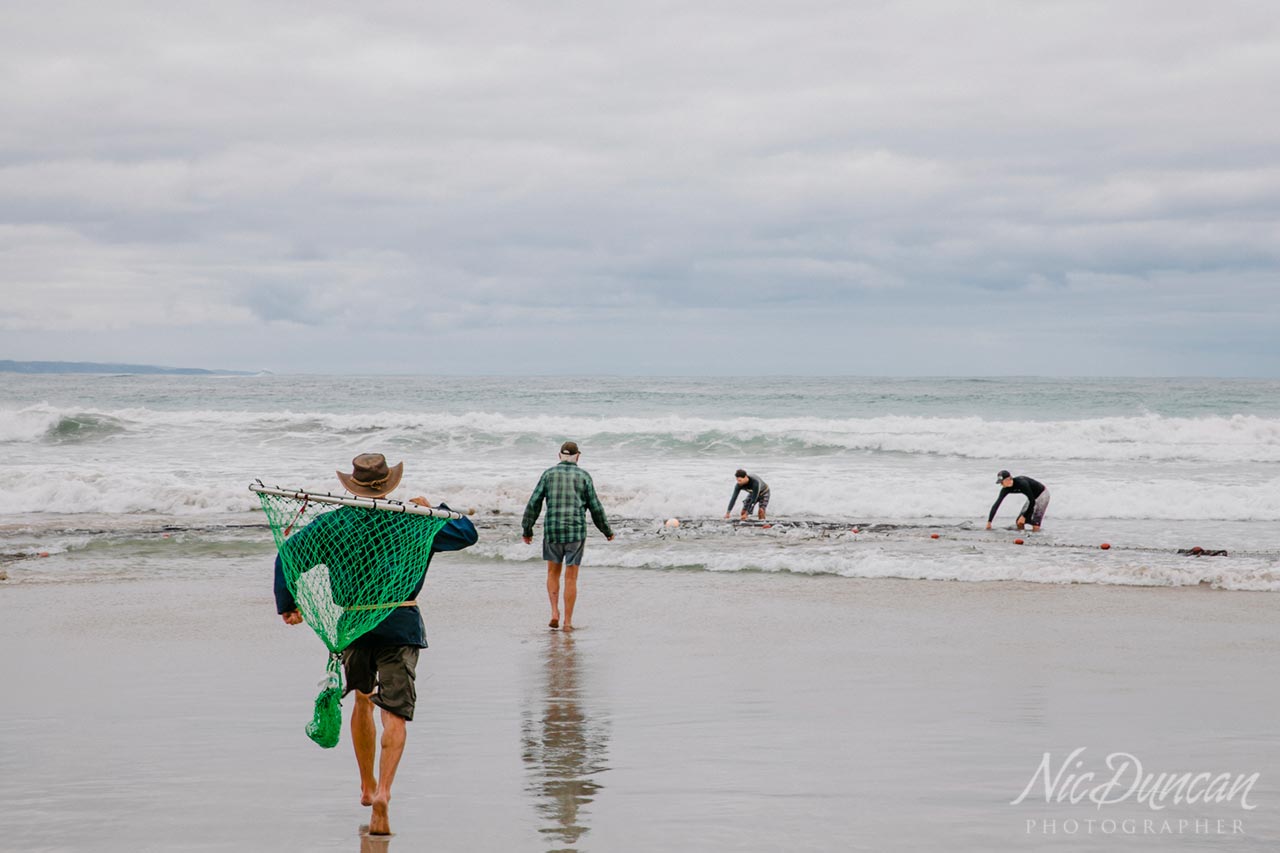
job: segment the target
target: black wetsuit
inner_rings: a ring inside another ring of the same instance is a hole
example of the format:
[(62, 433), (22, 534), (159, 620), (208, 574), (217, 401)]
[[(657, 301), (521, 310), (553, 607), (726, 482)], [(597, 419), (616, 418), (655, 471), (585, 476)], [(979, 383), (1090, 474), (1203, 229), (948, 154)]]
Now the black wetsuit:
[(731, 513), (741, 491), (748, 491), (748, 496), (744, 501), (744, 512), (750, 512), (752, 507), (765, 495), (769, 493), (769, 487), (762, 479), (753, 475), (747, 475), (748, 482), (745, 486), (736, 484), (726, 513)]
[(999, 495), (990, 511), (988, 523), (993, 520), (1004, 498), (1009, 494), (1020, 494), (1026, 496), (1028, 503), (1027, 511), (1034, 506), (1037, 499), (1045, 491), (1046, 487), (1038, 481), (1025, 476), (1012, 477), (1013, 485), (1009, 487), (1002, 487)]

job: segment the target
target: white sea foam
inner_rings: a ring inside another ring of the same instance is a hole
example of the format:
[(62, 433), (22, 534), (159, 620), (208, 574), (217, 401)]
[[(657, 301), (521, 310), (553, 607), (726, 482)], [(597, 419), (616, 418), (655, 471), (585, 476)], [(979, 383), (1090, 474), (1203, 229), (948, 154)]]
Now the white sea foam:
[[(154, 513), (180, 515), (247, 512), (257, 505), (247, 483), (279, 462), (263, 459), (260, 466), (240, 472), (153, 471), (105, 466), (13, 471), (0, 495), (0, 515), (31, 513)], [(984, 519), (999, 489), (978, 472), (940, 469), (923, 489), (889, 471), (870, 472), (865, 476), (816, 476), (784, 470), (768, 476), (773, 497), (770, 512), (793, 518), (843, 518), (853, 521), (940, 518)], [(1054, 519), (1208, 519), (1280, 521), (1280, 478), (1247, 484), (1179, 481), (1175, 479), (1123, 480), (1076, 476), (1051, 482), (1050, 525)], [(706, 517), (724, 513), (733, 482), (718, 469), (668, 476), (664, 471), (612, 470), (606, 467), (594, 472), (600, 497), (612, 515), (634, 518)], [(409, 472), (398, 497), (422, 493), (433, 500), (509, 515), (520, 514), (541, 468), (518, 472), (482, 470), (464, 464), (448, 469), (427, 465)], [(341, 490), (331, 470), (308, 468), (309, 474), (289, 480), (267, 477), (268, 484), (328, 491)], [(1014, 494), (1000, 508), (998, 520), (1013, 520), (1025, 500)]]
[[(1197, 559), (1153, 552), (1117, 553), (1095, 560), (1093, 554), (1059, 549), (1013, 549), (999, 545), (951, 547), (934, 554), (924, 554), (911, 543), (843, 540), (835, 544), (804, 548), (782, 547), (771, 538), (753, 547), (727, 547), (723, 544), (684, 540), (650, 548), (589, 542), (587, 562), (596, 565), (665, 570), (681, 568), (730, 573), (746, 571), (775, 572), (866, 578), (891, 578), (977, 582), (1016, 581), (1039, 583), (1091, 583), (1148, 586), (1192, 586), (1205, 583), (1218, 588), (1280, 592), (1280, 560), (1270, 557), (1225, 560)], [(482, 541), (469, 552), (472, 557), (513, 561), (540, 561), (538, 546), (506, 541)]]
[(48, 406), (38, 406), (19, 409), (0, 409), (0, 442), (13, 442), (36, 441), (42, 438), (58, 423), (62, 416), (62, 411)]

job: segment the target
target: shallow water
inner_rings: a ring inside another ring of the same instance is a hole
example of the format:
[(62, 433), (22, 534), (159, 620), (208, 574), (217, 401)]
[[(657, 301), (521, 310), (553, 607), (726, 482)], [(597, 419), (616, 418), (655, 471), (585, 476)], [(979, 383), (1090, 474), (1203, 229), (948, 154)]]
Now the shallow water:
[[(777, 572), (853, 577), (973, 581), (1017, 580), (1038, 583), (1087, 583), (1146, 586), (1209, 586), (1222, 589), (1273, 591), (1280, 589), (1280, 526), (1243, 522), (1200, 523), (1065, 520), (1036, 533), (1001, 526), (989, 532), (972, 519), (928, 519), (908, 522), (856, 521), (774, 518), (765, 525), (742, 525), (717, 519), (690, 519), (674, 530), (656, 520), (613, 518), (618, 537), (610, 544), (595, 536), (589, 541), (587, 563), (656, 571)], [(205, 571), (202, 560), (254, 556), (267, 561), (272, 553), (271, 536), (262, 517), (235, 518), (224, 524), (193, 524), (188, 516), (37, 515), (0, 528), (0, 541), (7, 543), (0, 564), (10, 584), (88, 583), (96, 580), (198, 577)], [(535, 567), (541, 565), (540, 546), (522, 544), (518, 520), (510, 516), (476, 515), (481, 542), (455, 558), (464, 561), (499, 561)], [(1211, 550), (1230, 548), (1227, 556), (1195, 556), (1179, 553), (1197, 546)], [(1252, 543), (1252, 551), (1233, 547), (1240, 540)]]

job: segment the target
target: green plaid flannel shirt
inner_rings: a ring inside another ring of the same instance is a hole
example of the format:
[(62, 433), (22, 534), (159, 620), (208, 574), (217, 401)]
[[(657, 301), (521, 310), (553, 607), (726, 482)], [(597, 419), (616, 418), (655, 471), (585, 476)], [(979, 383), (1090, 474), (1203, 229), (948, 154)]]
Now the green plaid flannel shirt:
[(523, 536), (532, 537), (533, 527), (539, 517), (544, 498), (547, 504), (547, 516), (544, 525), (544, 536), (549, 542), (560, 543), (583, 541), (586, 537), (585, 509), (590, 511), (595, 526), (607, 537), (612, 537), (613, 533), (594, 488), (591, 476), (574, 462), (563, 461), (543, 473), (529, 500), (522, 518)]

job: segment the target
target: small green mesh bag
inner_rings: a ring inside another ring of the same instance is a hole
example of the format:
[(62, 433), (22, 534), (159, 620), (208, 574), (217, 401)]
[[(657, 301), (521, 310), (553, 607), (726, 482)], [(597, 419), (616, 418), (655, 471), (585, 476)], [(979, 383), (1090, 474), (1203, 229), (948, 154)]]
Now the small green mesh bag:
[(298, 604), (298, 610), (331, 652), (324, 681), (315, 702), (313, 718), (306, 728), (307, 736), (326, 749), (335, 746), (340, 738), (342, 685), (340, 655), (354, 640), (376, 627), (402, 603), (411, 599), (427, 568), (435, 535), (456, 514), (383, 500), (351, 499), (266, 488), (259, 484), (249, 487), (259, 495), (279, 552), (286, 585)]

